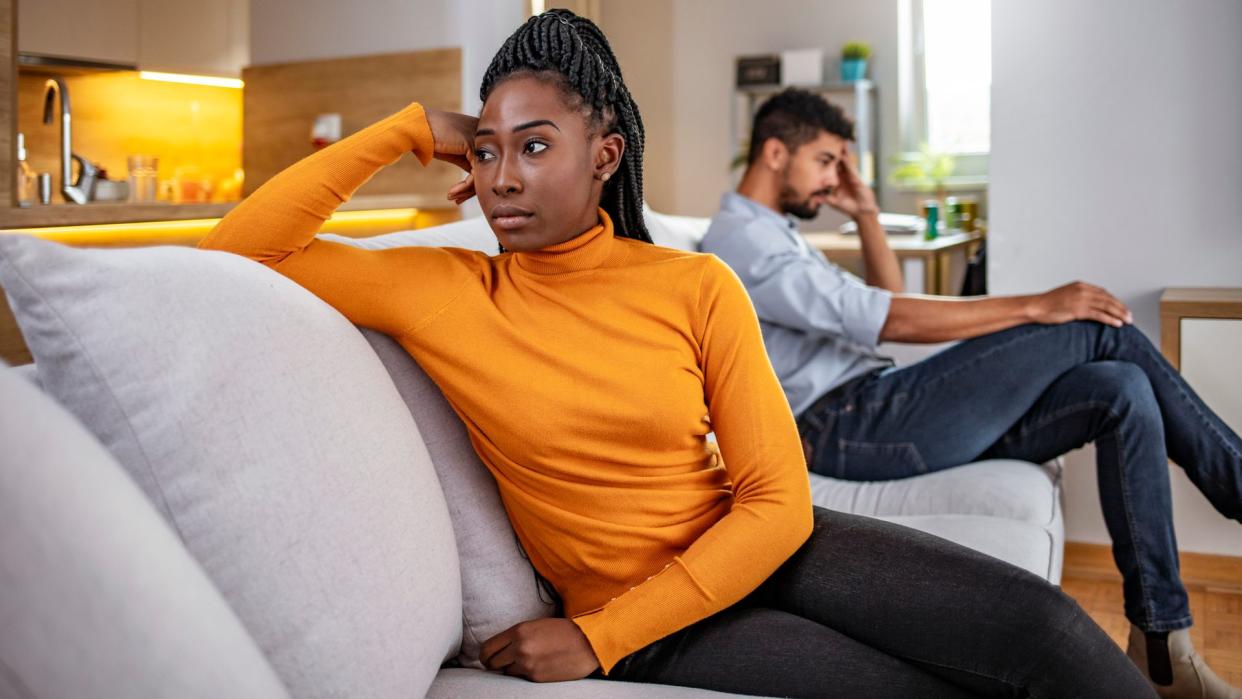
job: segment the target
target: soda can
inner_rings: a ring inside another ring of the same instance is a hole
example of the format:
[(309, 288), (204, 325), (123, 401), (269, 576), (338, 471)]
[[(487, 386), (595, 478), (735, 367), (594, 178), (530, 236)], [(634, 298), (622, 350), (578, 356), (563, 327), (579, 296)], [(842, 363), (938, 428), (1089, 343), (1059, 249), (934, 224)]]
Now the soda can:
[(925, 240), (935, 240), (938, 236), (938, 227), (940, 215), (940, 206), (938, 201), (934, 199), (924, 200), (922, 206), (926, 223)]

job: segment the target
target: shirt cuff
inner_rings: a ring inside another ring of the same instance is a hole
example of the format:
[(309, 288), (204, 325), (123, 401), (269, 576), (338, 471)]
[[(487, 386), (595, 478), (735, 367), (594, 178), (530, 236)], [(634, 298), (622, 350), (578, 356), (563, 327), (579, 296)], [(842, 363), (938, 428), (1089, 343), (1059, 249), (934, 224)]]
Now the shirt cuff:
[(879, 343), (881, 331), (886, 322), (891, 305), (892, 295), (890, 291), (873, 287), (864, 287), (865, 292), (845, 295), (847, 306), (843, 311), (843, 325), (846, 335), (855, 343), (869, 349), (875, 349)]
[(427, 166), (432, 160), (434, 153), (434, 136), (422, 105), (418, 103), (412, 103), (403, 110), (402, 116), (415, 126), (413, 132), (415, 144), (411, 150), (423, 166)]

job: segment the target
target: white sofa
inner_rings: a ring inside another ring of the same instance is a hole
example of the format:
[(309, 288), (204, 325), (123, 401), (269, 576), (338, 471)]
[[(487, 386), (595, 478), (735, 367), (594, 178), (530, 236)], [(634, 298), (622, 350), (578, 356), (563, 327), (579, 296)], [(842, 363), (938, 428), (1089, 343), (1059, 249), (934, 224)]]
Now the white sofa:
[[(478, 643), (515, 622), (552, 613), (510, 529), (492, 481), (469, 447), (462, 424), (421, 369), (388, 337), (354, 328), (326, 304), (269, 269), (231, 255), (182, 249), (78, 250), (15, 236), (0, 237), (0, 280), (38, 365), (0, 370), (0, 668), (0, 696), (77, 697), (199, 696), (664, 697), (724, 696), (704, 691), (590, 680), (544, 686), (480, 670)], [(1011, 461), (974, 464), (939, 473), (884, 483), (851, 483), (810, 475), (814, 501), (822, 506), (896, 521), (978, 549), (1059, 582), (1063, 539), (1058, 468)], [(350, 242), (367, 247), (443, 243), (491, 251), (496, 244), (484, 222), (476, 219), (431, 229)], [(707, 221), (648, 214), (658, 243), (693, 249)]]

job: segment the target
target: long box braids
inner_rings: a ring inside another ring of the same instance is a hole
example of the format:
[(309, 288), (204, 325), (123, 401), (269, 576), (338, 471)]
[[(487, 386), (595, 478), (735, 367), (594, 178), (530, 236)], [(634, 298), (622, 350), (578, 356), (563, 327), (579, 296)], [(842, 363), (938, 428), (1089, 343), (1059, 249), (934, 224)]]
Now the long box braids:
[(642, 212), (643, 192), (642, 167), (645, 133), (639, 110), (623, 80), (618, 61), (602, 31), (592, 22), (567, 10), (553, 9), (530, 18), (509, 37), (495, 55), (482, 80), (480, 96), (484, 102), (499, 83), (515, 74), (524, 73), (554, 80), (571, 97), (591, 107), (590, 121), (592, 128), (604, 128), (606, 133), (618, 133), (626, 140), (622, 163), (614, 176), (605, 183), (600, 205), (613, 220), (615, 235), (652, 243)]

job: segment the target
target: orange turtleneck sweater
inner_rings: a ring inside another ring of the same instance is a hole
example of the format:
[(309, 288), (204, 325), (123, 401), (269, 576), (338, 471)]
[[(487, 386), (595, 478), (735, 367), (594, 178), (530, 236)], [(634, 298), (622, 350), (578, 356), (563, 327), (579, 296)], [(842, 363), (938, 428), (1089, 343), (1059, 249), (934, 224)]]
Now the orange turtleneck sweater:
[[(755, 313), (739, 280), (718, 258), (615, 237), (609, 217), (601, 210), (599, 225), (562, 244), (534, 252), (487, 255), (463, 249), (414, 247), (369, 251), (314, 238), (325, 219), (377, 171), (411, 150), (425, 165), (433, 155), (433, 139), (421, 106), (413, 105), (296, 164), (265, 184), (221, 221), (199, 247), (234, 252), (267, 265), (309, 289), (354, 322), (392, 335), (432, 377), (467, 427), (474, 449), (495, 478), (508, 515), (535, 568), (559, 590), (566, 614), (584, 631), (606, 674), (620, 658), (737, 602), (761, 583), (808, 538), (812, 524), (808, 479), (793, 417), (765, 353)], [(706, 435), (714, 429), (724, 464), (707, 450)]]

